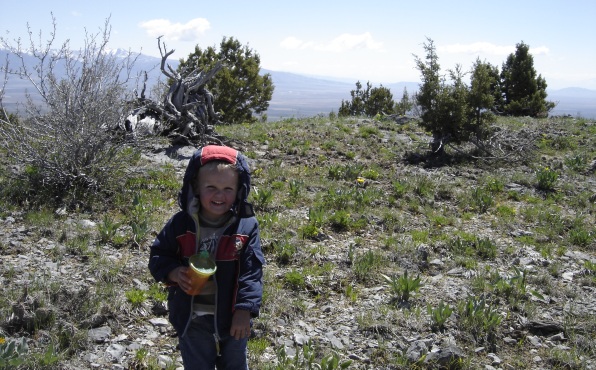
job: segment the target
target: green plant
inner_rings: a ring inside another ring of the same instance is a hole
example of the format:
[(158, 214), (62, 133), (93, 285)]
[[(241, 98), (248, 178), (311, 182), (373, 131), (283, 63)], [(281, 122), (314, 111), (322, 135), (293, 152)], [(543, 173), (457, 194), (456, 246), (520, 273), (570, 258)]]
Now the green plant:
[(331, 165), (328, 169), (328, 177), (333, 180), (337, 180), (342, 178), (343, 176), (343, 167), (339, 165)]
[(362, 171), (362, 176), (367, 179), (373, 180), (377, 180), (379, 177), (379, 171), (378, 171), (375, 169), (370, 168)]
[(111, 242), (115, 236), (117, 231), (120, 226), (120, 223), (116, 222), (112, 216), (105, 214), (101, 222), (98, 227), (98, 231), (100, 239), (100, 242), (104, 243)]
[(358, 292), (356, 288), (350, 284), (347, 284), (345, 290), (345, 295), (348, 299), (349, 301), (353, 303), (357, 301), (358, 297)]
[(540, 167), (536, 172), (537, 188), (546, 191), (550, 191), (554, 190), (555, 185), (558, 179), (558, 173), (554, 170), (548, 167)]
[(457, 256), (464, 256), (466, 257), (477, 256), (487, 260), (496, 258), (497, 252), (497, 247), (490, 238), (483, 238), (473, 235), (465, 234), (461, 234), (450, 240), (448, 244), (451, 251)]
[(596, 263), (592, 262), (588, 260), (585, 260), (584, 263), (584, 268), (586, 268), (590, 274), (596, 275)]
[(25, 357), (28, 351), (28, 346), (24, 337), (19, 340), (7, 340), (3, 337), (0, 337), (0, 368), (16, 367), (21, 364), (25, 361)]
[(402, 276), (398, 276), (394, 275), (390, 277), (386, 275), (382, 275), (385, 280), (389, 283), (390, 290), (396, 297), (399, 303), (409, 302), (410, 296), (418, 291), (422, 285), (420, 277), (412, 278), (408, 276), (407, 269)]
[(32, 362), (36, 364), (40, 368), (51, 368), (55, 366), (60, 363), (61, 358), (61, 354), (59, 353), (59, 349), (52, 340), (43, 352), (39, 353), (32, 354)]
[(348, 164), (343, 167), (343, 179), (347, 180), (348, 181), (353, 181), (357, 179), (360, 175), (364, 169), (364, 165), (356, 163), (357, 164)]
[[(258, 363), (259, 359), (266, 350), (272, 344), (265, 338), (260, 338), (249, 338), (247, 345), (248, 354), (251, 360)], [(257, 367), (258, 368), (261, 366)]]
[(263, 369), (266, 370), (326, 370), (347, 369), (353, 361), (349, 360), (342, 361), (338, 353), (334, 352), (324, 355), (319, 359), (317, 359), (317, 352), (312, 344), (310, 342), (301, 346), (296, 346), (294, 356), (289, 356), (286, 351), (286, 347), (282, 346), (277, 352), (277, 363), (265, 365)]
[(294, 269), (292, 269), (285, 274), (284, 279), (287, 284), (296, 289), (303, 289), (306, 285), (306, 281), (304, 276), (302, 272), (298, 270)]
[(309, 208), (308, 213), (308, 223), (300, 228), (301, 233), (303, 238), (310, 239), (314, 239), (318, 238), (325, 219), (325, 213), (324, 209), (319, 207)]
[(427, 307), (427, 311), (431, 319), (431, 324), (433, 328), (438, 329), (443, 329), (446, 322), (449, 318), (453, 312), (453, 309), (447, 304), (446, 304), (441, 300), (436, 308), (434, 308), (429, 304)]
[(168, 299), (167, 298), (168, 291), (164, 288), (162, 284), (158, 283), (152, 283), (147, 292), (147, 296), (155, 301), (160, 302), (164, 302)]
[(253, 197), (255, 205), (256, 208), (260, 210), (266, 210), (270, 203), (272, 202), (273, 198), (273, 194), (272, 190), (268, 189), (263, 189), (255, 188), (255, 191), (253, 193)]
[(290, 263), (292, 260), (294, 255), (296, 254), (297, 250), (296, 246), (286, 239), (282, 241), (273, 241), (272, 243), (274, 252), (277, 260), (280, 264), (284, 265)]
[(393, 194), (397, 199), (402, 198), (406, 193), (408, 189), (408, 184), (398, 180), (399, 181), (396, 181), (392, 182), (392, 186)]
[(434, 185), (431, 179), (423, 175), (415, 176), (415, 181), (413, 187), (414, 193), (422, 198), (431, 198), (434, 193)]
[(348, 248), (348, 252), (347, 254), (348, 258), (348, 262), (350, 266), (354, 264), (355, 258), (355, 247), (354, 243), (350, 243)]
[(494, 205), (494, 198), (491, 192), (487, 191), (483, 188), (475, 188), (472, 193), (472, 202), (475, 208), (480, 213), (485, 213), (488, 209)]
[(52, 211), (44, 208), (38, 211), (32, 211), (27, 213), (25, 217), (26, 220), (30, 225), (46, 229), (51, 227), (54, 222), (54, 215)]
[(516, 213), (516, 211), (513, 207), (506, 205), (500, 205), (496, 207), (496, 214), (500, 217), (506, 220), (511, 220), (515, 217)]
[(575, 155), (566, 157), (564, 161), (565, 165), (574, 172), (580, 173), (580, 172), (584, 171), (588, 163), (587, 157), (583, 154), (577, 154)]
[(147, 297), (147, 292), (143, 290), (137, 289), (133, 289), (128, 291), (127, 292), (126, 290), (125, 295), (128, 301), (132, 304), (133, 308), (138, 308), (142, 306), (142, 304), (146, 301)]
[(365, 126), (360, 126), (358, 129), (359, 133), (361, 137), (366, 139), (369, 138), (373, 135), (378, 136), (380, 132), (378, 128), (377, 127)]
[(145, 237), (149, 231), (149, 212), (151, 211), (147, 204), (146, 199), (141, 192), (136, 192), (133, 197), (131, 212), (130, 217), (130, 226), (132, 230), (133, 242), (139, 247)]
[(372, 271), (380, 265), (382, 260), (382, 256), (374, 251), (368, 250), (363, 254), (358, 256), (355, 260), (352, 267), (354, 272), (356, 276), (359, 280), (365, 280), (370, 277), (370, 272)]
[(489, 177), (485, 182), (483, 186), (484, 189), (492, 194), (496, 194), (501, 193), (504, 189), (505, 185), (503, 181), (502, 180), (497, 178)]
[(480, 257), (486, 260), (494, 259), (497, 255), (497, 248), (495, 244), (488, 238), (476, 238), (475, 244), (476, 250), (476, 254)]
[(502, 318), (494, 307), (489, 304), (482, 298), (470, 296), (466, 301), (460, 301), (457, 306), (457, 313), (459, 317), (459, 322), (461, 329), (469, 331), (477, 341), (488, 341), (491, 345), (494, 340), (495, 330), (501, 322)]
[(70, 253), (74, 255), (86, 255), (88, 251), (90, 243), (91, 237), (88, 233), (82, 233), (76, 235), (72, 238), (66, 240), (66, 250)]
[(351, 214), (344, 210), (338, 210), (329, 216), (329, 221), (333, 229), (337, 231), (346, 231), (350, 229), (353, 222), (351, 219)]
[[(571, 244), (576, 245), (581, 247), (585, 247), (589, 245), (593, 239), (596, 234), (585, 226), (584, 218), (578, 217), (572, 221), (571, 231), (569, 229), (569, 240)], [(593, 230), (593, 228), (590, 229)]]
[(289, 181), (289, 194), (292, 199), (296, 200), (298, 197), (303, 186), (303, 182), (298, 180), (293, 179)]

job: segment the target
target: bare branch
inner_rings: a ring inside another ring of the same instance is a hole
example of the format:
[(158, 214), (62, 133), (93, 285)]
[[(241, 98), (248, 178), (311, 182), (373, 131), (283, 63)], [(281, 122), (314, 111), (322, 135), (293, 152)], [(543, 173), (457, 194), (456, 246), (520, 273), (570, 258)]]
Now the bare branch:
[(158, 49), (159, 47), (161, 58), (162, 56), (160, 68), (163, 74), (172, 79), (176, 79), (176, 80), (180, 78), (174, 70), (168, 65), (167, 66), (171, 73), (166, 72), (165, 67), (167, 58), (175, 52), (175, 49), (172, 49), (172, 50), (168, 52), (164, 41), (163, 46), (163, 52), (160, 42), (160, 40), (162, 36), (157, 37), (158, 43)]

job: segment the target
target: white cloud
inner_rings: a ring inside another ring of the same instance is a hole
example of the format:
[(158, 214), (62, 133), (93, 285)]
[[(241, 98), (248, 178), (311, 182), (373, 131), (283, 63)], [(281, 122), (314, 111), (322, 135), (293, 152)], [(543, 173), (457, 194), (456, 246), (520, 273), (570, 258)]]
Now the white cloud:
[(82, 13), (78, 11), (74, 10), (70, 12), (72, 16), (77, 17), (83, 16), (82, 15)]
[[(516, 45), (506, 46), (495, 45), (487, 42), (475, 42), (477, 43), (465, 44), (454, 44), (437, 47), (437, 51), (454, 54), (483, 54), (497, 56), (507, 56), (512, 53), (515, 53)], [(531, 48), (529, 52), (533, 55), (548, 54), (549, 50), (547, 47), (542, 46), (535, 48)]]
[(285, 38), (280, 44), (281, 47), (290, 50), (306, 49), (309, 48), (314, 45), (312, 42), (305, 42), (295, 37), (290, 36), (290, 37)]
[(352, 50), (364, 49), (375, 50), (382, 50), (383, 46), (382, 42), (375, 41), (370, 33), (368, 32), (358, 35), (343, 33), (329, 42), (323, 43), (317, 43), (310, 41), (307, 42), (292, 36), (285, 38), (279, 45), (285, 49), (296, 50), (309, 49), (321, 51), (336, 52), (342, 52)]
[(209, 21), (203, 18), (195, 18), (183, 24), (181, 23), (173, 23), (169, 20), (165, 19), (155, 19), (140, 23), (139, 27), (143, 28), (149, 36), (156, 37), (163, 36), (164, 40), (169, 41), (196, 41), (196, 39), (204, 34), (210, 27)]

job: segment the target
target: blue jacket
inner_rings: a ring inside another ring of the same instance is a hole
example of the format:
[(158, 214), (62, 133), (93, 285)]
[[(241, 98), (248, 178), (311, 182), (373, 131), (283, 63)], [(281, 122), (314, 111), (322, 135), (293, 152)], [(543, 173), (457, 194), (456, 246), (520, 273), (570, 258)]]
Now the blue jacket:
[(250, 173), (246, 159), (241, 153), (229, 147), (209, 145), (201, 148), (194, 153), (190, 160), (185, 173), (181, 190), (178, 196), (178, 202), (181, 209), (168, 221), (151, 246), (149, 268), (155, 280), (169, 285), (168, 299), (169, 319), (180, 337), (184, 334), (192, 316), (193, 296), (188, 295), (176, 285), (167, 280), (168, 274), (174, 269), (182, 265), (188, 266), (188, 257), (198, 252), (197, 232), (199, 203), (192, 190), (191, 182), (202, 165), (213, 160), (223, 160), (236, 165), (239, 175), (239, 187), (237, 199), (233, 208), (236, 219), (224, 232), (219, 241), (216, 254), (217, 269), (214, 278), (217, 288), (217, 296), (215, 318), (217, 331), (223, 333), (229, 332), (233, 312), (238, 309), (250, 311), (254, 318), (259, 314), (262, 296), (262, 267), (265, 262), (261, 248), (259, 228), (251, 205), (247, 200), (250, 189)]

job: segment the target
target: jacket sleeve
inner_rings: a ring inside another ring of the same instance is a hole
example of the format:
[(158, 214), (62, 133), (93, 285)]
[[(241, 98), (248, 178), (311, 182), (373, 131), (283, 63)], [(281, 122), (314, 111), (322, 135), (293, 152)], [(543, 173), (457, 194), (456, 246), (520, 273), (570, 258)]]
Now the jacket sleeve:
[(180, 258), (178, 244), (176, 238), (179, 233), (176, 226), (182, 223), (179, 219), (182, 215), (178, 214), (171, 218), (157, 236), (150, 248), (150, 255), (148, 267), (155, 280), (159, 282), (168, 283), (168, 274), (174, 269), (184, 264)]
[(261, 304), (263, 291), (263, 268), (265, 261), (261, 246), (259, 227), (256, 218), (252, 217), (252, 221), (246, 245), (240, 257), (240, 265), (238, 283), (238, 290), (236, 300), (235, 309), (246, 310), (250, 312), (253, 317), (258, 317)]

